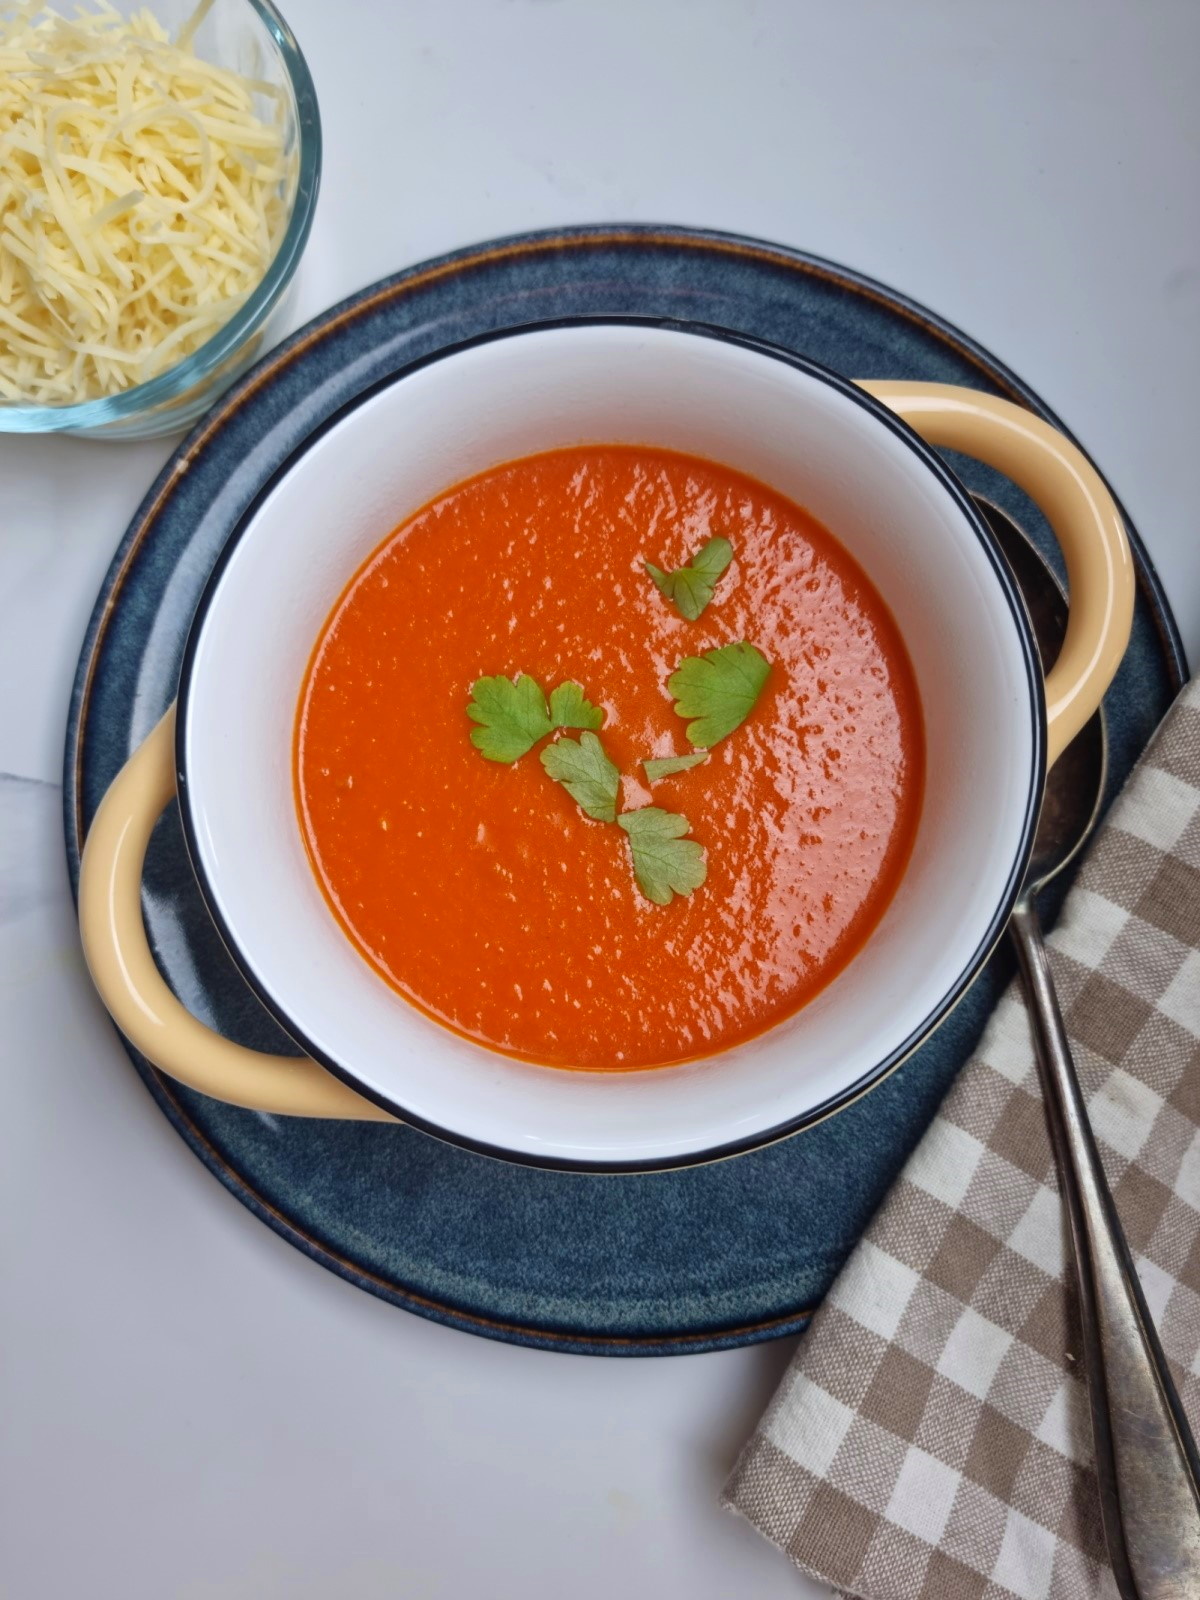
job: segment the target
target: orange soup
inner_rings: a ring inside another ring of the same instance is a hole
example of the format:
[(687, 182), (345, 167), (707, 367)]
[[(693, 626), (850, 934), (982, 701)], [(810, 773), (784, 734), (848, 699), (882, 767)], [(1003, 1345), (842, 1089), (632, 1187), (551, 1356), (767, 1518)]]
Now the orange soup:
[[(666, 1065), (720, 1049), (764, 1030), (806, 1003), (848, 963), (881, 918), (907, 862), (919, 813), (924, 765), (921, 715), (911, 667), (891, 615), (865, 575), (820, 523), (765, 485), (710, 461), (651, 448), (592, 445), (506, 463), (452, 489), (402, 523), (351, 579), (319, 637), (301, 690), (294, 751), (297, 810), (312, 865), (336, 918), (365, 959), (399, 993), (453, 1030), (499, 1050), (550, 1066), (616, 1070)], [(742, 720), (717, 739), (680, 690), (690, 672), (722, 719), (731, 705)], [(690, 755), (696, 764), (649, 779), (643, 761)], [(740, 674), (749, 649), (768, 669), (753, 695)], [(601, 783), (567, 788), (572, 758)], [(670, 575), (685, 567), (705, 580), (683, 595)], [(672, 819), (659, 838), (658, 817), (629, 818), (646, 806)], [(548, 724), (569, 705), (587, 708), (559, 728)], [(521, 722), (517, 746), (505, 745), (513, 715)]]

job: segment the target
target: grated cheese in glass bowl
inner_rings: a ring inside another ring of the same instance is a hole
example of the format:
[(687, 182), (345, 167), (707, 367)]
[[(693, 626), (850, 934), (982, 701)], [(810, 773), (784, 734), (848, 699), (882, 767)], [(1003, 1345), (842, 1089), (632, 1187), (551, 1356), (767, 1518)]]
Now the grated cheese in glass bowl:
[(0, 3), (0, 431), (81, 433), (102, 437), (147, 437), (180, 429), (197, 418), (264, 347), (307, 240), (320, 181), (320, 127), (312, 81), (293, 35), (268, 0), (161, 0), (117, 6), (94, 0), (68, 15), (40, 3)]

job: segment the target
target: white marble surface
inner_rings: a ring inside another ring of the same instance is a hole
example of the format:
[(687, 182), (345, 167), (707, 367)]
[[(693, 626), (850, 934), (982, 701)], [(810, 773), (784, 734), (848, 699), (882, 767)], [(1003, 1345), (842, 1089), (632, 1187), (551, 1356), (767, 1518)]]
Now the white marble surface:
[[(332, 1278), (270, 1234), (211, 1180), (155, 1110), (108, 1029), (80, 966), (62, 860), (58, 782), (67, 694), (85, 621), (114, 544), (168, 446), (0, 439), (0, 1047), (6, 1103), (0, 1126), (0, 1592), (27, 1600), (394, 1600), (398, 1597), (686, 1597), (816, 1595), (776, 1552), (714, 1506), (720, 1481), (788, 1356), (784, 1345), (660, 1362), (591, 1360), (507, 1349), (407, 1317)], [(817, 5), (806, 0), (406, 0), (290, 0), (287, 10), (315, 70), (327, 135), (325, 186), (296, 311), (297, 321), (396, 266), (493, 234), (580, 220), (670, 220), (742, 229), (838, 257), (933, 304), (1013, 364), (1070, 422), (1112, 477), (1158, 562), (1194, 660), (1200, 651), (1200, 401), (1200, 245), (1197, 204), (1199, 10), (1188, 0), (1021, 0), (1004, 8), (952, 0)]]

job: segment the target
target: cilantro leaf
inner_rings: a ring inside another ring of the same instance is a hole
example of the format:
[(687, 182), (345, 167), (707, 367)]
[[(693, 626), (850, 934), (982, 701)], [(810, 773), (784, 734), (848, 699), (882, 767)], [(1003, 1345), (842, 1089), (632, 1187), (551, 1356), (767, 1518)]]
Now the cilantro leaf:
[(561, 728), (599, 729), (604, 721), (604, 711), (587, 700), (581, 686), (574, 682), (564, 682), (552, 691), (549, 700), (549, 714), (554, 727)]
[(708, 759), (708, 752), (704, 749), (688, 755), (646, 759), (641, 762), (650, 783), (701, 764)]
[(648, 560), (644, 564), (648, 573), (662, 594), (673, 603), (686, 620), (695, 621), (713, 598), (717, 581), (733, 559), (733, 547), (726, 538), (718, 536), (707, 541), (687, 565), (666, 573)]
[(752, 711), (770, 671), (770, 663), (756, 647), (743, 640), (705, 652), (702, 656), (685, 658), (668, 680), (668, 689), (676, 702), (675, 709), (680, 717), (691, 718), (685, 734), (693, 746), (708, 749), (737, 728)]
[(669, 905), (674, 894), (688, 895), (704, 883), (707, 870), (702, 846), (694, 840), (682, 838), (690, 829), (688, 818), (653, 806), (621, 814), (616, 820), (628, 837), (635, 877), (642, 894), (658, 905)]
[(597, 821), (610, 823), (616, 820), (616, 808), (620, 782), (620, 772), (606, 754), (600, 740), (594, 732), (584, 731), (579, 739), (563, 738), (547, 746), (540, 754), (540, 760), (547, 774), (562, 785), (587, 815)]
[(480, 725), (471, 731), (471, 741), (488, 760), (506, 764), (516, 761), (553, 730), (544, 693), (537, 681), (526, 674), (512, 680), (499, 676), (478, 678), (472, 686), (472, 697), (467, 707), (467, 716)]
[(472, 686), (472, 698), (466, 710), (469, 717), (481, 726), (471, 731), (472, 742), (487, 759), (506, 764), (517, 760), (556, 728), (599, 728), (605, 719), (603, 710), (588, 701), (580, 684), (571, 681), (559, 685), (551, 694), (548, 707), (545, 694), (536, 680), (524, 673), (513, 680), (500, 676), (479, 678)]

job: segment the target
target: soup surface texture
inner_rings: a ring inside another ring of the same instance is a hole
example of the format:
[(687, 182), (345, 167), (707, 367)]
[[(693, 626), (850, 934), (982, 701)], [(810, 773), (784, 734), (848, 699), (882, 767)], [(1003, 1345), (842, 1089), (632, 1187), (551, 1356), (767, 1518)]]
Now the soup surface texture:
[[(766, 1029), (810, 1000), (858, 951), (889, 903), (910, 852), (920, 807), (924, 764), (921, 716), (910, 664), (890, 614), (867, 578), (824, 527), (783, 496), (721, 464), (653, 448), (589, 445), (516, 460), (453, 488), (403, 523), (354, 575), (321, 632), (302, 687), (296, 723), (294, 776), (300, 825), (319, 883), (344, 930), (376, 972), (424, 1011), (471, 1039), (545, 1065), (614, 1070), (666, 1065), (721, 1049)], [(538, 752), (579, 731), (556, 733), (511, 764), (483, 758), (466, 708), (479, 677), (524, 675), (546, 691), (573, 681), (605, 716), (597, 737), (621, 775), (618, 805), (623, 814), (651, 804), (685, 818), (708, 871), (702, 886), (657, 905), (638, 889), (627, 832), (589, 816), (543, 766)], [(667, 682), (683, 660), (744, 639), (772, 664), (752, 710), (699, 764), (649, 783), (641, 761), (693, 751)], [(682, 568), (714, 536), (729, 540), (733, 556), (698, 619), (688, 621), (645, 571)]]

